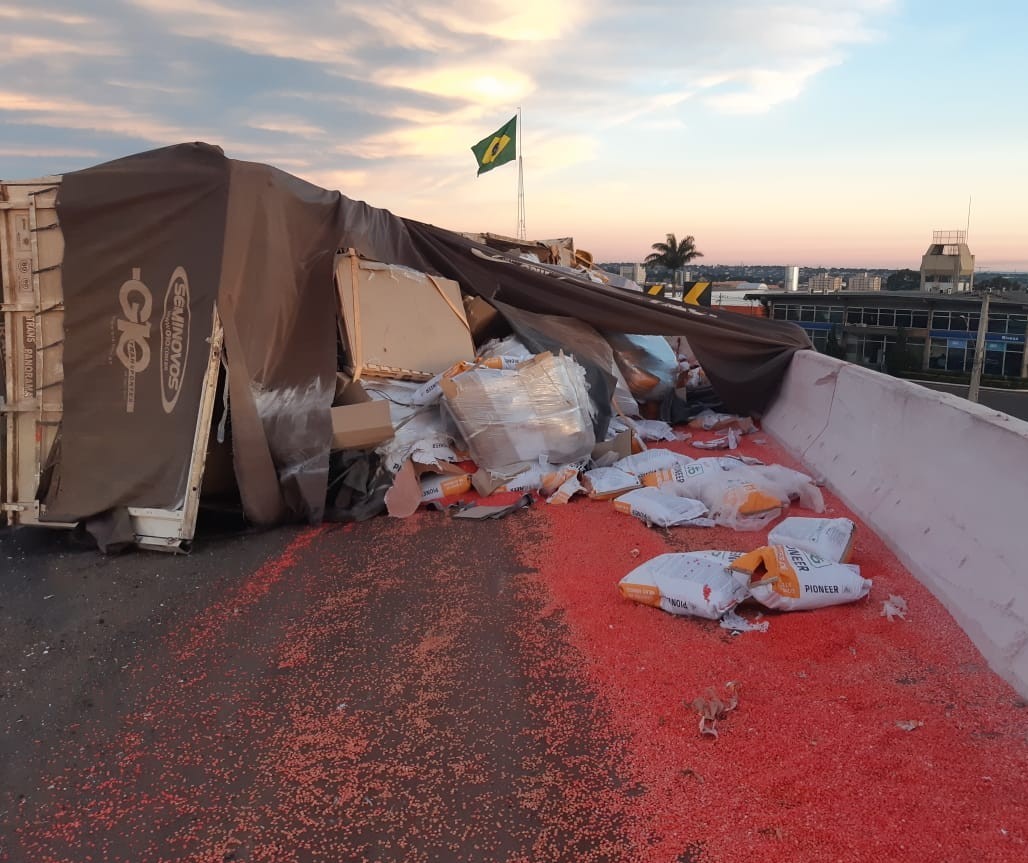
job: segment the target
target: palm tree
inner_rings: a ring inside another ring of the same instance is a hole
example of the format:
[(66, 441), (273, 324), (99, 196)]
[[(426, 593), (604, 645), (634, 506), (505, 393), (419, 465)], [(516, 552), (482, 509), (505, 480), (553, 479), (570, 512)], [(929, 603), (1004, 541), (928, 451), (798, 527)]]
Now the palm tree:
[(674, 233), (667, 233), (665, 242), (659, 242), (652, 244), (653, 253), (649, 254), (644, 261), (645, 264), (662, 267), (673, 273), (695, 258), (704, 256), (695, 247), (695, 238), (690, 234), (678, 242)]

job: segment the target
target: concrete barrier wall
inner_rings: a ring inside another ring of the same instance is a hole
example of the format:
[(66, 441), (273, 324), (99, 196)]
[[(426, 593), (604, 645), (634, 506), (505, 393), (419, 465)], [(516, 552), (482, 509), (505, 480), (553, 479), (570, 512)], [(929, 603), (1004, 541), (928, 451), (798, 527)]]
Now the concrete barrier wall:
[(890, 546), (907, 568), (939, 598), (979, 648), (995, 671), (1028, 697), (1028, 576), (1021, 558), (1028, 550), (1028, 423), (945, 394), (809, 351), (796, 353), (781, 392), (763, 425), (816, 476), (820, 476)]

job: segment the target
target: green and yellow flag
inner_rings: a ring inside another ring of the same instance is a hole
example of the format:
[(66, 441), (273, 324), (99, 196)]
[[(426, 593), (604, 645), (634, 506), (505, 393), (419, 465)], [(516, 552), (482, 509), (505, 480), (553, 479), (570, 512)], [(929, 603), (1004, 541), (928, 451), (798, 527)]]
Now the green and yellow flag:
[(496, 132), (480, 141), (471, 148), (478, 163), (478, 175), (511, 161), (516, 158), (516, 129), (517, 117), (516, 115)]

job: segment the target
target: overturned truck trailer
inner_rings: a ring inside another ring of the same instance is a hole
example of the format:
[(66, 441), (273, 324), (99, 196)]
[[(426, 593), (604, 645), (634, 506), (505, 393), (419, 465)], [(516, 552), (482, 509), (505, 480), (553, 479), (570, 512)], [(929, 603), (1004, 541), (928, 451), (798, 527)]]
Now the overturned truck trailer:
[(361, 257), (455, 280), (463, 294), (485, 298), (513, 323), (517, 310), (612, 331), (687, 336), (719, 394), (733, 411), (761, 411), (770, 404), (794, 352), (811, 346), (799, 327), (678, 306), (531, 264), (465, 236), (393, 215), (267, 166), (228, 159), (218, 147), (194, 142), (147, 152), (58, 177), (0, 186), (3, 294), (4, 421), (2, 506), (9, 524), (84, 525), (103, 547), (125, 543), (163, 550), (184, 550), (193, 537), (205, 472), (215, 452), (248, 521), (260, 527), (288, 521), (318, 522), (324, 517), (336, 376), (338, 304), (332, 267), (338, 249), (352, 249)]
[[(179, 550), (193, 538), (221, 355), (222, 331), (213, 305), (191, 303), (188, 272), (178, 265), (169, 272), (131, 267), (105, 298), (76, 295), (75, 307), (85, 309), (96, 324), (88, 349), (90, 357), (81, 367), (104, 363), (122, 385), (119, 406), (135, 427), (155, 426), (178, 409), (181, 399), (183, 420), (174, 425), (189, 447), (188, 465), (173, 494), (157, 488), (141, 489), (137, 504), (123, 508), (135, 542), (143, 548)], [(63, 178), (55, 176), (32, 181), (0, 184), (0, 256), (3, 291), (3, 365), (4, 369), (2, 507), (7, 522), (17, 525), (74, 526), (79, 514), (48, 505), (46, 496), (66, 433), (64, 421), (66, 355), (64, 237), (56, 206)], [(74, 377), (76, 388), (70, 395), (72, 403), (94, 403), (92, 427), (77, 426), (85, 436), (104, 436), (112, 424), (102, 376)], [(97, 465), (110, 473), (128, 474), (134, 470), (133, 447), (126, 447), (120, 464)], [(139, 436), (136, 449), (148, 448), (155, 443), (149, 431)], [(102, 488), (110, 479), (99, 472), (93, 479)]]

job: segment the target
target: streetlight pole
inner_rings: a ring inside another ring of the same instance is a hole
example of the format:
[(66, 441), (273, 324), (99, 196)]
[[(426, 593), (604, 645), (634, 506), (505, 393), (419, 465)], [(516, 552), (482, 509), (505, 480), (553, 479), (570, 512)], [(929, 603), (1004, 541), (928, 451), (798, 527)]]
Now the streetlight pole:
[(979, 325), (977, 335), (973, 365), (967, 399), (972, 402), (978, 402), (981, 378), (984, 362), (990, 298), (991, 289), (987, 288), (983, 293)]

